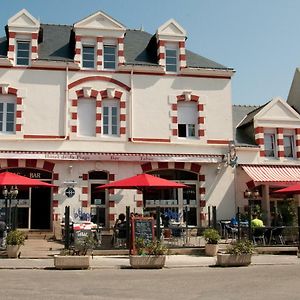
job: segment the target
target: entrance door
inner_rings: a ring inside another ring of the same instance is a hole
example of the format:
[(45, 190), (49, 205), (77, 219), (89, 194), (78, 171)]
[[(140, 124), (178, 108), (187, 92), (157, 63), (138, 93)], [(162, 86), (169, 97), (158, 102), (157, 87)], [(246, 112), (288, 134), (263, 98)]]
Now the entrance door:
[(32, 188), (31, 193), (31, 229), (50, 229), (50, 214), (51, 192), (51, 188)]

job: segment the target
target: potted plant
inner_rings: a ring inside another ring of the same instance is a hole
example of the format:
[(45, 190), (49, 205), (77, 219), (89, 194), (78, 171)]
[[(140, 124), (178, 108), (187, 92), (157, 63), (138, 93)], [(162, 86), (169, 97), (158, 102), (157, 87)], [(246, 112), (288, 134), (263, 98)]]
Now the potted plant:
[(210, 228), (204, 230), (203, 235), (206, 242), (205, 249), (205, 254), (209, 256), (216, 256), (218, 251), (218, 244), (221, 238), (221, 237), (219, 233), (216, 229)]
[(7, 235), (6, 240), (7, 254), (9, 258), (17, 258), (20, 254), (20, 249), (21, 245), (24, 245), (25, 239), (25, 233), (19, 230), (11, 230)]
[(235, 242), (228, 246), (225, 253), (218, 253), (217, 258), (217, 265), (226, 267), (227, 266), (247, 266), (251, 264), (251, 260), (254, 249), (252, 242), (248, 240), (243, 240)]
[(136, 238), (135, 243), (136, 255), (130, 255), (130, 264), (132, 268), (137, 269), (142, 269), (140, 268), (149, 269), (159, 269), (164, 267), (166, 259), (166, 255), (169, 253), (169, 249), (161, 242), (157, 240), (151, 241), (146, 241), (141, 238)]
[(74, 246), (69, 249), (65, 249), (61, 251), (59, 255), (54, 255), (54, 265), (56, 269), (88, 269), (90, 266), (90, 262), (92, 250), (96, 247), (97, 243), (92, 234), (90, 233), (82, 239), (75, 242)]

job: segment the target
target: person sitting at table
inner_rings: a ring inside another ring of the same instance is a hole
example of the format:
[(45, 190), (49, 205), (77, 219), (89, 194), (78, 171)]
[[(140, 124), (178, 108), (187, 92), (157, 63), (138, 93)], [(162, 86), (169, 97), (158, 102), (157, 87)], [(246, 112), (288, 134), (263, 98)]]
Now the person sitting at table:
[(255, 228), (260, 227), (264, 227), (263, 221), (262, 220), (258, 218), (257, 214), (253, 214), (253, 219), (251, 221), (251, 227)]
[(126, 244), (127, 233), (126, 222), (125, 218), (126, 218), (125, 214), (121, 213), (122, 214), (119, 214), (118, 218), (116, 221), (114, 228), (114, 239), (113, 243), (117, 245), (116, 246), (120, 247), (121, 246), (125, 246)]
[(238, 225), (238, 221), (236, 217), (235, 216), (231, 218), (230, 225), (233, 226), (237, 226)]

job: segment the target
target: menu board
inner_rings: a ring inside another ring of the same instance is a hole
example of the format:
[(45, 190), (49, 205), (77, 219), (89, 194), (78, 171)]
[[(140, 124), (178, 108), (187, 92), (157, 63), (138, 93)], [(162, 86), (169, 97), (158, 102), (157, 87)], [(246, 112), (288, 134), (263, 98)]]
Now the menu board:
[(149, 217), (134, 217), (131, 219), (132, 237), (132, 249), (134, 253), (135, 251), (135, 240), (139, 238), (141, 238), (145, 240), (146, 241), (152, 241), (154, 238), (154, 222), (153, 218)]

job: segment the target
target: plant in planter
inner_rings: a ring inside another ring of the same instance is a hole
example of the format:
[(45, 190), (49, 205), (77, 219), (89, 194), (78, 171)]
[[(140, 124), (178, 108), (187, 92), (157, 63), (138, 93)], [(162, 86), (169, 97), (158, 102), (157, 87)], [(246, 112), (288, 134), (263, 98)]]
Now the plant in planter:
[(203, 235), (206, 242), (205, 249), (205, 251), (206, 255), (211, 256), (216, 256), (218, 251), (218, 244), (221, 238), (220, 234), (219, 233), (216, 229), (210, 228), (204, 230)]
[(7, 254), (9, 258), (15, 258), (19, 257), (20, 253), (20, 249), (21, 245), (24, 245), (25, 239), (25, 233), (19, 230), (11, 230), (7, 235), (6, 240), (7, 250)]
[(225, 253), (218, 253), (217, 258), (217, 265), (222, 266), (246, 266), (250, 264), (251, 264), (251, 259), (254, 249), (252, 242), (248, 240), (243, 240), (235, 242), (230, 245), (229, 245)]
[(60, 269), (88, 269), (90, 266), (90, 259), (91, 255), (87, 255), (96, 247), (97, 243), (92, 234), (90, 233), (83, 239), (77, 240), (74, 246), (69, 249), (65, 249), (60, 252), (60, 255), (54, 255), (54, 262), (55, 268)]
[(140, 237), (135, 240), (135, 248), (138, 255), (130, 255), (130, 264), (132, 268), (143, 268), (150, 269), (157, 268), (155, 269), (161, 268), (165, 265), (166, 255), (169, 254), (169, 249), (163, 244), (159, 240), (151, 241), (146, 241)]

